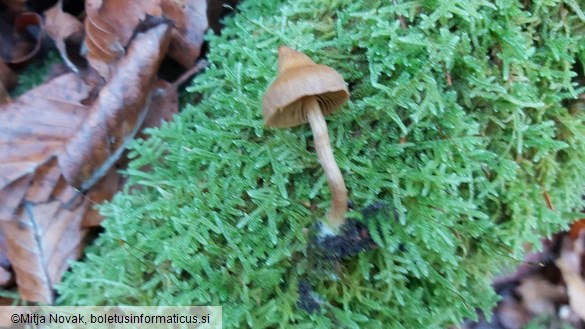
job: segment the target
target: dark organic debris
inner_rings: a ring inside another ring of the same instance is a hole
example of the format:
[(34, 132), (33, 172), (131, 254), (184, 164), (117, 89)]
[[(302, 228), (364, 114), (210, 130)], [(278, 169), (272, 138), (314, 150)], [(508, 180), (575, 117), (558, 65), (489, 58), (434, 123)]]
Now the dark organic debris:
[(353, 256), (362, 251), (372, 249), (377, 246), (371, 238), (365, 225), (361, 222), (354, 219), (348, 219), (341, 229), (340, 233), (336, 235), (329, 235), (316, 237), (315, 245), (321, 250), (320, 255), (327, 259), (334, 260), (339, 260)]
[[(368, 230), (369, 222), (374, 220), (378, 220), (376, 214), (385, 211), (389, 208), (385, 203), (379, 202), (362, 209), (361, 212), (364, 218), (363, 222), (352, 218), (347, 219), (347, 222), (342, 226), (339, 234), (333, 235), (318, 235), (313, 238), (311, 244), (320, 251), (317, 254), (326, 259), (331, 260), (339, 260), (351, 257), (363, 251), (374, 249), (378, 247), (372, 239)], [(317, 231), (321, 232), (321, 224), (317, 224)], [(396, 211), (393, 211), (394, 218), (398, 218)], [(350, 202), (350, 208), (353, 208), (353, 204)]]
[(297, 303), (297, 307), (309, 313), (313, 313), (317, 312), (321, 310), (321, 306), (323, 303), (318, 297), (312, 288), (311, 284), (306, 280), (301, 280), (298, 284), (298, 288), (299, 298)]
[[(361, 252), (371, 250), (378, 247), (371, 237), (369, 232), (368, 227), (378, 227), (377, 222), (373, 223), (371, 221), (388, 220), (393, 216), (394, 220), (399, 217), (394, 209), (391, 216), (378, 216), (382, 212), (388, 212), (389, 208), (386, 204), (380, 202), (361, 209), (363, 220), (359, 220), (354, 218), (348, 218), (338, 234), (334, 235), (327, 235), (321, 234), (323, 231), (321, 224), (316, 224), (310, 235), (306, 253), (309, 264), (308, 280), (301, 280), (298, 285), (299, 298), (296, 305), (300, 309), (310, 313), (320, 310), (324, 302), (313, 290), (309, 280), (321, 280), (326, 277), (334, 280), (338, 279), (340, 274), (339, 269), (340, 261), (356, 255)], [(355, 208), (354, 204), (350, 201), (348, 205), (351, 210)]]

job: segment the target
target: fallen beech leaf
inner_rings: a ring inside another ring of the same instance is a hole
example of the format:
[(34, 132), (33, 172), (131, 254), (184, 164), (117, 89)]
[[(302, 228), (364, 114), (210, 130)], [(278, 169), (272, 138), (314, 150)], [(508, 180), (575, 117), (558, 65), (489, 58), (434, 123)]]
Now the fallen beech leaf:
[(23, 95), (10, 104), (0, 107), (0, 152), (3, 160), (0, 164), (0, 196), (3, 201), (0, 205), (0, 220), (11, 220), (24, 196), (35, 171), (63, 148), (65, 144), (77, 130), (88, 113), (88, 109), (78, 102), (89, 94), (89, 87), (73, 74), (68, 74), (59, 77)]
[(78, 193), (67, 184), (59, 169), (56, 156), (74, 134), (88, 114), (88, 108), (79, 102), (87, 96), (91, 89), (74, 74), (65, 74), (21, 96), (11, 104), (0, 107), (0, 154), (3, 160), (0, 165), (0, 230), (6, 239), (8, 257), (13, 268), (21, 297), (26, 300), (45, 303), (51, 303), (53, 285), (60, 280), (61, 276), (67, 265), (67, 260), (77, 257), (79, 253), (80, 243), (86, 233), (81, 224), (84, 215), (89, 207), (87, 200), (83, 200), (72, 207), (64, 208), (65, 200), (69, 200)]
[(88, 206), (88, 202), (84, 202), (81, 208), (73, 210), (63, 209), (61, 201), (55, 201), (41, 204), (25, 203), (16, 220), (0, 222), (0, 228), (6, 236), (8, 247), (8, 255), (16, 274), (16, 279), (21, 297), (26, 300), (44, 303), (53, 303), (53, 286), (60, 281), (62, 274), (68, 265), (68, 261), (79, 257), (82, 246), (81, 242), (88, 231), (81, 228), (81, 223), (85, 208)]
[[(178, 112), (178, 96), (175, 86), (163, 80), (158, 80), (154, 85), (154, 90), (157, 94), (153, 98), (149, 113), (145, 119), (144, 122), (143, 128), (159, 127), (164, 122), (171, 121), (173, 115)], [(140, 137), (145, 137), (142, 133)]]
[[(99, 204), (105, 201), (111, 200), (114, 194), (121, 189), (123, 181), (120, 175), (115, 167), (112, 167), (102, 180), (99, 181), (87, 194), (84, 198), (93, 204)], [(85, 227), (99, 226), (104, 219), (101, 215), (98, 210), (92, 207), (88, 209), (83, 219), (82, 226)]]
[(54, 156), (51, 160), (38, 167), (29, 186), (25, 195), (25, 199), (29, 202), (36, 203), (40, 203), (49, 200), (59, 181), (61, 174), (55, 160)]
[(1, 55), (5, 62), (10, 63), (21, 63), (28, 60), (38, 53), (42, 45), (43, 33), (42, 17), (34, 12), (23, 12), (16, 17), (13, 28), (13, 33), (7, 34), (0, 34), (0, 43), (3, 49)]
[[(20, 206), (23, 198), (26, 193), (28, 186), (32, 180), (33, 174), (27, 173), (23, 177), (19, 177), (19, 178), (4, 186), (0, 191), (0, 200), (4, 201), (0, 205), (0, 221), (5, 221), (12, 220), (15, 215), (17, 210)], [(0, 170), (2, 169), (0, 165)]]
[(578, 239), (574, 241), (566, 238), (560, 257), (555, 262), (558, 268), (560, 269), (567, 286), (567, 291), (569, 298), (569, 303), (574, 312), (585, 322), (585, 281), (581, 275), (581, 255), (583, 251), (585, 240), (585, 231), (582, 231)]
[(131, 140), (135, 137), (145, 118), (154, 96), (151, 92), (156, 81), (156, 73), (169, 44), (170, 28), (169, 24), (160, 24), (157, 26), (136, 36), (129, 48), (128, 53), (117, 65), (117, 69), (111, 80), (104, 86), (91, 110), (91, 114), (81, 128), (71, 140), (64, 151), (59, 156), (59, 164), (63, 174), (69, 183), (82, 191), (86, 191), (105, 175), (112, 166), (120, 157), (123, 151)]
[(208, 27), (207, 12), (207, 0), (162, 0), (162, 8), (164, 16), (175, 21), (175, 29), (172, 30), (171, 41), (169, 49), (169, 56), (186, 68), (192, 67), (200, 54), (203, 41), (203, 36)]
[(160, 0), (145, 0), (141, 1), (123, 0), (86, 0), (86, 17), (85, 21), (86, 35), (85, 41), (88, 51), (87, 57), (90, 63), (107, 81), (111, 74), (112, 67), (125, 53), (125, 48), (132, 37), (136, 28), (141, 20), (145, 19), (147, 15), (154, 16), (161, 16), (162, 12)]
[[(56, 47), (67, 66), (75, 73), (79, 73), (78, 65), (87, 66), (87, 60), (79, 55), (84, 35), (84, 31), (83, 24), (75, 17), (67, 13), (62, 10), (62, 1), (57, 1), (59, 2), (45, 12), (45, 23), (47, 34), (54, 40)], [(69, 47), (74, 51), (68, 52)], [(75, 64), (74, 62), (78, 63), (83, 62), (83, 64)]]
[[(172, 120), (172, 116), (178, 112), (178, 99), (177, 88), (187, 80), (207, 67), (208, 63), (206, 60), (200, 60), (192, 67), (183, 73), (183, 75), (176, 80), (172, 84), (160, 79), (156, 82), (153, 90), (155, 94), (151, 104), (151, 108), (145, 120), (143, 127), (146, 128), (157, 127), (161, 126), (163, 122), (167, 122)], [(141, 133), (140, 138), (146, 138), (146, 135)]]
[[(170, 23), (165, 18), (148, 16), (138, 27), (147, 27), (146, 32), (134, 35), (126, 56), (112, 67), (115, 71), (112, 78), (100, 92), (96, 101), (90, 108), (81, 104), (81, 100), (86, 100), (92, 89), (72, 74), (65, 74), (20, 97), (12, 104), (0, 107), (0, 155), (8, 161), (0, 163), (0, 230), (7, 238), (7, 255), (13, 267), (21, 298), (34, 302), (51, 303), (53, 298), (53, 286), (60, 280), (69, 260), (79, 256), (87, 225), (96, 225), (102, 218), (91, 208), (91, 204), (110, 198), (119, 187), (120, 178), (113, 166), (118, 160), (128, 144), (136, 135), (142, 125), (158, 125), (162, 117), (170, 117), (177, 109), (176, 84), (169, 85), (156, 81), (156, 74), (170, 41)], [(190, 75), (205, 66), (199, 65), (189, 70)], [(81, 191), (71, 187), (70, 183), (77, 184)]]

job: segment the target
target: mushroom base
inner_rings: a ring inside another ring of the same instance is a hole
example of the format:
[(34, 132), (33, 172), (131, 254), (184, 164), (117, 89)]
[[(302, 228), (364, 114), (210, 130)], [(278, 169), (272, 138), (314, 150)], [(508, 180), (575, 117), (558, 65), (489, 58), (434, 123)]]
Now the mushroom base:
[[(374, 221), (383, 220), (395, 220), (399, 217), (396, 211), (389, 212), (389, 207), (385, 204), (380, 202), (366, 207), (361, 210), (364, 220), (362, 221), (349, 217), (339, 229), (338, 233), (334, 235), (328, 233), (328, 228), (321, 224), (316, 224), (318, 235), (313, 238), (309, 247), (317, 250), (316, 255), (320, 258), (332, 260), (339, 260), (351, 257), (363, 251), (369, 250), (377, 248), (377, 244), (372, 239), (369, 230), (370, 226), (376, 228), (380, 225)], [(377, 216), (381, 213), (389, 216)]]

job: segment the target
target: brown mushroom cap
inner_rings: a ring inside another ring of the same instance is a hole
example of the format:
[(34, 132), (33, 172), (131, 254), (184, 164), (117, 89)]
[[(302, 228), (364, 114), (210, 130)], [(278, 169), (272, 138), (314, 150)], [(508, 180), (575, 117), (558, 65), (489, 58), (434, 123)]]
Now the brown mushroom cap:
[(321, 108), (323, 115), (328, 115), (333, 113), (346, 102), (349, 97), (349, 93), (342, 76), (333, 69), (324, 65), (315, 64), (308, 56), (282, 45), (279, 51), (279, 75), (266, 92), (263, 99), (263, 112), (266, 125), (271, 127), (284, 128), (296, 126), (307, 122), (302, 100), (306, 96), (315, 96)]

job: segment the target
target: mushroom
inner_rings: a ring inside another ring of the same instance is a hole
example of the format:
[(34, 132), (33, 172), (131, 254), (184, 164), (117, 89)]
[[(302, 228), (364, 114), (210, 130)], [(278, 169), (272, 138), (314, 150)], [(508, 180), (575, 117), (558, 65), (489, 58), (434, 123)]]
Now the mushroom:
[(263, 99), (263, 113), (266, 125), (270, 127), (285, 128), (297, 126), (308, 122), (312, 129), (315, 146), (319, 161), (325, 172), (332, 195), (332, 205), (327, 217), (327, 223), (332, 232), (336, 232), (345, 222), (345, 214), (347, 210), (347, 191), (344, 180), (334, 158), (329, 138), (328, 131), (324, 115), (332, 114), (348, 100), (349, 96), (348, 90), (342, 76), (333, 69), (327, 66), (317, 64), (304, 54), (285, 46), (280, 46), (278, 53), (278, 76), (266, 92)]

